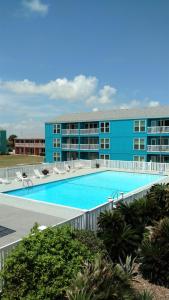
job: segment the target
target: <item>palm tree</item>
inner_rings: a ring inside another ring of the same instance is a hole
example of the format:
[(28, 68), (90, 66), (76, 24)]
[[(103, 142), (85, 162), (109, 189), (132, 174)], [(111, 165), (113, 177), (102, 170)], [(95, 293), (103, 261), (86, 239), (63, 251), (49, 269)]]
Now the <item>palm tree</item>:
[(118, 262), (120, 257), (122, 261), (124, 261), (127, 255), (132, 255), (136, 256), (136, 252), (138, 248), (139, 242), (140, 244), (140, 239), (136, 231), (136, 230), (126, 223), (125, 218), (121, 213), (119, 210), (115, 209), (116, 210), (108, 211), (104, 212), (100, 214), (98, 221), (99, 228), (98, 235), (101, 239), (102, 240), (113, 262)]
[(142, 255), (140, 269), (144, 277), (148, 279), (152, 282), (155, 283), (169, 287), (169, 218), (166, 217), (157, 223), (156, 224), (152, 230), (151, 235), (145, 237), (142, 244), (141, 249), (141, 257)]

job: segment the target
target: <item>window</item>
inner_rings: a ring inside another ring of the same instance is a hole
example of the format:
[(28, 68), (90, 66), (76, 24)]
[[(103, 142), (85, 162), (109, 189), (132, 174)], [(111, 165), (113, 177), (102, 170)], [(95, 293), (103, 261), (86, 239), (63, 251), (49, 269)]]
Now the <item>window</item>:
[(60, 148), (61, 144), (60, 138), (56, 138), (54, 139), (53, 140), (53, 147), (56, 148)]
[(134, 138), (134, 150), (144, 150), (145, 148), (145, 139), (140, 138), (136, 138), (135, 140)]
[(84, 127), (85, 129), (89, 129), (98, 128), (98, 127), (97, 123), (85, 123)]
[(109, 133), (110, 131), (110, 127), (109, 129), (110, 125), (109, 127), (109, 122), (101, 122), (100, 126), (102, 134), (103, 133)]
[(141, 162), (145, 162), (145, 157), (143, 156), (134, 156), (133, 159), (134, 161)]
[(53, 157), (54, 161), (60, 161), (61, 159), (60, 152), (54, 152)]
[(101, 139), (100, 141), (100, 145), (101, 149), (109, 149), (110, 147), (110, 139)]
[(146, 124), (145, 120), (135, 120), (134, 123), (134, 132), (145, 132), (145, 128)]
[(110, 155), (108, 154), (101, 154), (100, 157), (100, 159), (109, 160), (110, 159)]
[(58, 134), (60, 134), (61, 130), (61, 125), (59, 124), (54, 124), (53, 127), (53, 133)]

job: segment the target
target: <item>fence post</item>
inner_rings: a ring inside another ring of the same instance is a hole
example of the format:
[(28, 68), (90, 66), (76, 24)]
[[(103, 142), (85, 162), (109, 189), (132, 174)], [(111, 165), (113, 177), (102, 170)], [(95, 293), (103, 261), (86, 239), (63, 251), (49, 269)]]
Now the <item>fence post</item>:
[(5, 172), (6, 170), (5, 174), (7, 181), (8, 179), (8, 168), (6, 168)]
[(90, 215), (89, 211), (86, 211), (84, 214), (84, 229), (86, 230), (90, 230), (90, 224), (89, 219)]

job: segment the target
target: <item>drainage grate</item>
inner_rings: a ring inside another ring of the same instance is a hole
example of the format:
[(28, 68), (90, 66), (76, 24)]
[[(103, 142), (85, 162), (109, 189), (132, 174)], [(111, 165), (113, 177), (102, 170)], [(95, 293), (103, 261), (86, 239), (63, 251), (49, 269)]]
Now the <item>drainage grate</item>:
[(14, 232), (16, 231), (9, 228), (2, 226), (0, 226), (0, 238), (10, 234)]

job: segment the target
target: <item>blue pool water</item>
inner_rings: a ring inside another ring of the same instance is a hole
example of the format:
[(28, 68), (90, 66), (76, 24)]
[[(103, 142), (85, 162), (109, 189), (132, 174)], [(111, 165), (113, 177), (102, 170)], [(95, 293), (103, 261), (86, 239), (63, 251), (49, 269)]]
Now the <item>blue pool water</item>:
[(93, 174), (71, 178), (54, 182), (17, 190), (6, 192), (6, 194), (22, 197), (28, 199), (38, 200), (43, 201), (49, 203), (62, 205), (76, 208), (89, 210), (97, 206), (107, 202), (109, 196), (113, 196), (117, 197), (117, 193), (124, 192), (124, 194), (146, 185), (157, 182), (159, 180), (164, 176), (146, 174), (130, 173), (122, 172), (106, 171)]

